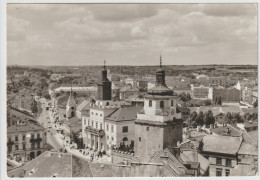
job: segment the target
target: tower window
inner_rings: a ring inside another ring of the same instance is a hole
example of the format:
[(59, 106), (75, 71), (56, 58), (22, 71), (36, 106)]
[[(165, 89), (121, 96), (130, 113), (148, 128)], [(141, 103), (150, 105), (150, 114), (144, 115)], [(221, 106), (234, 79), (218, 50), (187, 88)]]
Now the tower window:
[(146, 127), (146, 130), (149, 131), (149, 127)]
[(139, 137), (139, 143), (141, 141), (141, 137)]
[(160, 108), (164, 108), (164, 101), (160, 101)]
[(174, 106), (173, 100), (171, 100), (171, 106)]
[(128, 132), (128, 126), (124, 126), (123, 125), (122, 130), (123, 133)]
[(152, 107), (152, 101), (150, 99), (149, 103), (149, 107)]

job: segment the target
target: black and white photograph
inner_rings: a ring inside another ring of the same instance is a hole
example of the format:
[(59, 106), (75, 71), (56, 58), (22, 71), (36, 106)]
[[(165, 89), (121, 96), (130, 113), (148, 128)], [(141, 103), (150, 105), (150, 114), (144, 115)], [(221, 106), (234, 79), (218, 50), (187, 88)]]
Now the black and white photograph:
[(3, 158), (0, 163), (5, 164), (5, 178), (25, 178), (130, 177), (174, 177), (259, 176), (258, 167), (258, 13), (258, 3), (159, 3), (114, 3), (97, 3), (88, 1), (87, 3), (6, 3), (6, 65), (2, 68), (6, 71), (4, 86), (6, 93), (2, 94), (6, 99), (1, 126), (6, 130), (1, 132), (1, 146), (5, 146), (5, 151), (0, 151)]

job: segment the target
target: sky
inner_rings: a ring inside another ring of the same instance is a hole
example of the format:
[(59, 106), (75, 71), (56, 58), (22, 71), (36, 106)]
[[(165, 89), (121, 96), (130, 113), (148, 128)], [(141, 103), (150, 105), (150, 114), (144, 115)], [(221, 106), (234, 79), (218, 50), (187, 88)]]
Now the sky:
[(11, 65), (15, 64), (20, 65), (62, 65), (70, 66), (89, 65), (102, 65), (105, 58), (107, 65), (158, 65), (160, 54), (164, 65), (190, 65), (213, 64), (257, 64), (257, 4), (7, 4), (7, 64)]

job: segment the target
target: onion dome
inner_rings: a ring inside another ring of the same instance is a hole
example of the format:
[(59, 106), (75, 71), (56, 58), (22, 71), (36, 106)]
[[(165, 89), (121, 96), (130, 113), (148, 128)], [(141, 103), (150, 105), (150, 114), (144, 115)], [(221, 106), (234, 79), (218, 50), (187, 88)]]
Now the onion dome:
[(169, 89), (165, 83), (165, 71), (162, 67), (162, 61), (160, 56), (160, 67), (161, 68), (157, 69), (156, 74), (156, 83), (154, 87), (148, 90), (148, 94), (153, 95), (170, 96), (174, 95), (173, 94), (173, 90)]

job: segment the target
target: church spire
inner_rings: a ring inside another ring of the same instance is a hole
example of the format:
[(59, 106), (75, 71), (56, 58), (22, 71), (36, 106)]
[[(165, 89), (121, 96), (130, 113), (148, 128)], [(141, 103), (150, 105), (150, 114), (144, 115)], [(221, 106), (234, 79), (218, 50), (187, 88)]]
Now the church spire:
[(160, 68), (162, 68), (162, 58), (160, 54)]
[(104, 69), (106, 69), (106, 62), (104, 58)]

